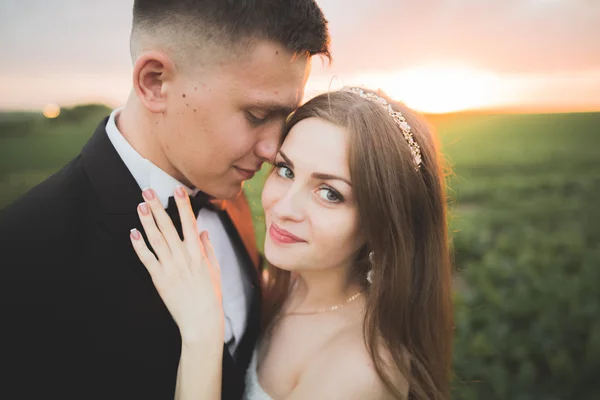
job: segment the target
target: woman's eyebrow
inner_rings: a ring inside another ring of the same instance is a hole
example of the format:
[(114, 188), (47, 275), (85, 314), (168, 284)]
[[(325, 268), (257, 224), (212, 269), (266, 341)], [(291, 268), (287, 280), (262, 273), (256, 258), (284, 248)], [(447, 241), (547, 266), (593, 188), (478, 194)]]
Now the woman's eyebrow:
[(327, 180), (339, 180), (346, 183), (347, 184), (351, 187), (352, 187), (352, 185), (350, 181), (346, 179), (345, 178), (330, 174), (314, 172), (311, 176), (316, 179)]
[(280, 150), (279, 153), (284, 160), (290, 167), (294, 168), (294, 165), (292, 161)]
[[(346, 183), (347, 184), (351, 187), (353, 186), (352, 185), (350, 181), (345, 178), (336, 175), (316, 172), (310, 175), (315, 179), (326, 180), (339, 180)], [(284, 152), (280, 150), (279, 153), (280, 155), (288, 165), (292, 168), (294, 168), (294, 165), (292, 161), (286, 156)]]

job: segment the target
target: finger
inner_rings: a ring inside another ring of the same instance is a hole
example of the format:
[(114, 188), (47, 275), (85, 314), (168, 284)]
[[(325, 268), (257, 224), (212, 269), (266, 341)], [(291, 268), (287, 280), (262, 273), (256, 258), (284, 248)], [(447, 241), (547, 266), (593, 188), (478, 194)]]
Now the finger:
[(130, 239), (134, 249), (138, 257), (142, 263), (146, 268), (152, 277), (156, 273), (159, 266), (158, 261), (152, 252), (148, 248), (145, 242), (140, 233), (137, 229), (132, 229), (130, 233)]
[(204, 252), (209, 262), (215, 269), (220, 270), (220, 267), (214, 251), (214, 249), (210, 241), (209, 236), (207, 231), (203, 231), (200, 236), (200, 241), (204, 249)]
[(145, 203), (140, 203), (137, 208), (137, 212), (151, 247), (156, 254), (159, 260), (164, 261), (172, 258), (171, 251), (164, 238), (163, 235), (159, 230), (151, 213), (149, 206)]
[(172, 253), (175, 253), (182, 250), (182, 242), (169, 216), (166, 212), (155, 193), (153, 189), (148, 188), (143, 190), (143, 195), (148, 205), (160, 232), (164, 238)]
[(180, 185), (175, 191), (175, 199), (182, 226), (182, 230), (185, 241), (197, 242), (198, 232), (197, 225), (197, 221), (192, 208), (189, 197), (183, 188)]

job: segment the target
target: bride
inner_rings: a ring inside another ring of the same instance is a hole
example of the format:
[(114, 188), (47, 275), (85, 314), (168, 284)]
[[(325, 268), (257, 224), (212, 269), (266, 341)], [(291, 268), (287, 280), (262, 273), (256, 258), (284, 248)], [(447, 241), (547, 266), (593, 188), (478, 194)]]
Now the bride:
[[(265, 272), (263, 331), (247, 375), (245, 399), (448, 399), (450, 390), (451, 350), (453, 328), (444, 179), (434, 138), (412, 111), (380, 94), (361, 88), (347, 88), (315, 97), (290, 116), (284, 129), (283, 140), (262, 194), (267, 230), (264, 252), (269, 264)], [(222, 351), (224, 329), (219, 267), (206, 232), (198, 233), (186, 192), (179, 187), (175, 194), (185, 238), (182, 242), (157, 197), (137, 210), (154, 254), (150, 251), (138, 231), (132, 230), (131, 238), (134, 249), (149, 272), (158, 291), (180, 329), (182, 344), (175, 399), (220, 399)]]

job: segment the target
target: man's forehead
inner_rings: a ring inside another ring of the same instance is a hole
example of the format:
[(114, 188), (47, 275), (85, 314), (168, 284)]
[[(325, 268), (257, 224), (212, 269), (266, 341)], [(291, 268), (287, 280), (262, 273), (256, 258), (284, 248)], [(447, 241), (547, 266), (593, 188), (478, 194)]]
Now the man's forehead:
[(252, 101), (266, 105), (279, 106), (283, 106), (296, 108), (303, 98), (306, 81), (302, 75), (296, 74), (283, 74), (279, 71), (274, 71), (271, 75), (268, 71), (264, 71), (260, 77), (256, 76), (254, 80), (251, 73), (244, 78), (243, 86), (248, 89), (249, 97)]
[(280, 97), (286, 97), (286, 101), (291, 97), (297, 97), (301, 100), (303, 89), (310, 71), (311, 59), (306, 56), (296, 56), (289, 51), (274, 44), (268, 44), (249, 51), (253, 56), (237, 60), (224, 67), (246, 84), (261, 92), (270, 89), (271, 93), (260, 93), (261, 96), (275, 97), (281, 102)]

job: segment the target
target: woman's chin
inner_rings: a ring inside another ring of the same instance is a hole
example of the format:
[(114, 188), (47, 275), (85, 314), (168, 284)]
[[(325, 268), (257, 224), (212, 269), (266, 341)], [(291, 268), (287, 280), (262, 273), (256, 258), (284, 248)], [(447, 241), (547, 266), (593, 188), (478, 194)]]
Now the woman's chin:
[(294, 271), (298, 269), (299, 265), (298, 266), (299, 257), (298, 257), (288, 250), (279, 248), (266, 240), (264, 250), (264, 255), (267, 261), (272, 265), (280, 269), (290, 271)]
[(269, 264), (270, 264), (280, 269), (287, 270), (291, 270), (289, 264), (289, 260), (285, 260), (285, 258), (281, 257), (277, 254), (273, 254), (273, 252), (268, 252), (265, 248), (265, 254), (264, 252), (265, 257)]

